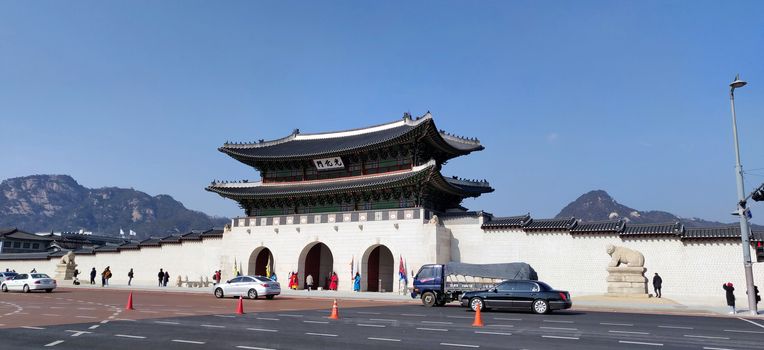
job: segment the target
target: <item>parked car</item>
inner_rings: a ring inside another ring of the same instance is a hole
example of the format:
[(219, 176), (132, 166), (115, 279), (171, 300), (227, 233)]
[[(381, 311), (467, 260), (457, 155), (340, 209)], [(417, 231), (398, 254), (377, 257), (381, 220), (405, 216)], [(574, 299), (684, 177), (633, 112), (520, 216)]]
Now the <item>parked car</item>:
[(280, 294), (280, 284), (266, 277), (257, 275), (255, 276), (240, 276), (221, 283), (214, 286), (214, 295), (218, 298), (233, 296), (237, 297), (240, 296), (255, 299), (260, 296), (264, 296), (268, 299), (273, 299), (275, 296)]
[(2, 281), (0, 288), (3, 292), (7, 292), (11, 290), (17, 290), (27, 293), (33, 290), (45, 290), (45, 292), (51, 292), (55, 289), (57, 285), (55, 280), (51, 278), (46, 274), (40, 273), (21, 273), (8, 280)]
[(11, 279), (17, 275), (19, 274), (15, 272), (0, 272), (0, 282)]
[(461, 299), (461, 305), (470, 308), (474, 311), (478, 309), (485, 310), (491, 308), (497, 308), (521, 310), (529, 310), (539, 314), (547, 313), (553, 310), (567, 309), (572, 306), (572, 301), (568, 292), (564, 291), (556, 290), (544, 282), (531, 280), (514, 280), (502, 282), (493, 288), (482, 291), (476, 291), (464, 293)]

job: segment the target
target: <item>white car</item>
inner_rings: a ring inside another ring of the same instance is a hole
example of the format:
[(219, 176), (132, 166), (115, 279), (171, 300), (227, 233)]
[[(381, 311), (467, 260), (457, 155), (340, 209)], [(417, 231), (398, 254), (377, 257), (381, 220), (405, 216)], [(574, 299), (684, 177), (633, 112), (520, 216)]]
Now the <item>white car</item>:
[(233, 296), (238, 297), (238, 296), (247, 297), (251, 299), (255, 299), (260, 296), (264, 296), (268, 299), (273, 299), (275, 296), (280, 294), (280, 283), (263, 276), (239, 276), (225, 282), (218, 284), (213, 287), (214, 295), (218, 298)]
[(46, 274), (40, 273), (21, 273), (8, 280), (2, 281), (0, 288), (3, 292), (7, 292), (11, 290), (17, 290), (27, 293), (33, 290), (44, 290), (47, 292), (51, 292), (55, 289), (57, 285), (55, 280), (51, 278)]

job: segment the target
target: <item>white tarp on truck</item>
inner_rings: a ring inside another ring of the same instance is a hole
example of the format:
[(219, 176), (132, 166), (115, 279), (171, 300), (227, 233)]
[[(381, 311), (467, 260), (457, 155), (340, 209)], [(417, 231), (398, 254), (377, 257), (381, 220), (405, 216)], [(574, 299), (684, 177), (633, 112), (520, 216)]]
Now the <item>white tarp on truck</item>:
[(537, 274), (529, 264), (525, 263), (478, 264), (474, 264), (450, 262), (444, 265), (444, 274), (447, 280), (452, 280), (451, 276), (469, 276), (473, 278), (479, 278), (486, 282), (485, 279), (495, 280), (538, 280)]

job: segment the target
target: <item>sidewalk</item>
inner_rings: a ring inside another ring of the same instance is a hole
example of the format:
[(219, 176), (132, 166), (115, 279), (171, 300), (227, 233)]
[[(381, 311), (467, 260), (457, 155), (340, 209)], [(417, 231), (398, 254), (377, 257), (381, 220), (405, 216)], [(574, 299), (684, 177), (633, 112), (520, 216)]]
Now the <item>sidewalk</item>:
[[(715, 306), (712, 301), (698, 300), (693, 302), (683, 303), (667, 298), (644, 298), (612, 297), (600, 295), (573, 296), (573, 310), (607, 311), (618, 312), (639, 312), (673, 314), (707, 316), (746, 317), (764, 319), (764, 310), (759, 310), (759, 316), (749, 316), (746, 309), (738, 309), (737, 315), (730, 315), (728, 307), (722, 302)], [(351, 299), (359, 299), (377, 301), (390, 301), (417, 304), (421, 303), (420, 299), (413, 299), (408, 295), (403, 295), (396, 293), (385, 293), (369, 292), (298, 290), (282, 289), (282, 296), (306, 298)], [(59, 288), (82, 289), (113, 289), (131, 291), (144, 291), (182, 293), (208, 294), (212, 297), (213, 287), (194, 288), (171, 286), (163, 287), (144, 285), (137, 285), (113, 284), (103, 288), (99, 284), (95, 285), (83, 284), (78, 286), (63, 284)]]

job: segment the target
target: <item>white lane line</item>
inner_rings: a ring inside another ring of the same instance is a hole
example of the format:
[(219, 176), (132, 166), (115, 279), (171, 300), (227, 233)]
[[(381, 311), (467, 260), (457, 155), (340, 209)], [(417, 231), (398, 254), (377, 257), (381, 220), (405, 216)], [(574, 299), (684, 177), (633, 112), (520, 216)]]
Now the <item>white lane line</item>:
[(46, 329), (42, 327), (30, 326), (21, 326), (23, 327), (19, 327), (21, 328), (28, 329), (39, 330), (43, 330)]
[(578, 331), (578, 329), (576, 328), (555, 327), (546, 327), (542, 326), (541, 329), (556, 330), (573, 331)]
[(225, 328), (225, 326), (219, 325), (201, 324), (203, 325), (199, 325), (202, 327), (213, 328)]
[(759, 327), (764, 328), (764, 325), (758, 323), (741, 317), (737, 317), (737, 318), (746, 322), (748, 322)]
[(48, 308), (53, 309), (64, 309), (64, 307), (55, 306), (51, 306)]
[(445, 332), (449, 331), (447, 329), (435, 328), (415, 328), (418, 330), (433, 331), (438, 331)]
[(355, 313), (361, 314), (378, 315), (382, 314), (378, 312), (371, 312), (359, 311)]
[(241, 349), (260, 350), (273, 350), (275, 349), (267, 348), (257, 347), (247, 346), (240, 345), (235, 347)]
[(336, 337), (339, 335), (334, 334), (316, 333), (307, 332), (306, 335), (320, 336), (329, 337)]
[(317, 321), (307, 320), (302, 321), (305, 323), (320, 324), (327, 324), (330, 322), (326, 321)]
[(58, 340), (53, 342), (52, 342), (43, 346), (47, 347), (50, 347), (55, 346), (64, 342), (63, 340)]
[(555, 323), (574, 323), (574, 321), (560, 320), (548, 320), (544, 319), (546, 320), (542, 320), (542, 322)]
[(705, 347), (702, 349), (709, 350), (733, 350), (735, 349), (726, 348), (710, 347)]
[(607, 331), (610, 333), (627, 334), (634, 334), (645, 335), (649, 335), (649, 333), (647, 332), (642, 332), (626, 331), (611, 330)]
[(105, 324), (109, 322), (108, 320), (104, 320), (99, 323), (104, 324)]
[(657, 343), (641, 342), (631, 341), (619, 340), (619, 343), (628, 344), (640, 345), (659, 346), (663, 346), (663, 344), (661, 343)]
[(89, 334), (93, 332), (81, 331), (75, 331), (71, 336), (73, 337), (77, 337), (83, 334)]
[(694, 329), (693, 327), (677, 326), (661, 325), (657, 326), (660, 328), (675, 329), (683, 329), (690, 330)]
[(356, 325), (358, 326), (367, 327), (373, 327), (382, 328), (386, 327), (386, 325), (370, 324), (360, 324), (360, 323)]
[(449, 322), (435, 321), (421, 321), (421, 323), (432, 324), (439, 324), (448, 325), (453, 324), (453, 322)]
[(475, 331), (476, 334), (483, 334), (496, 335), (500, 335), (509, 336), (513, 334), (511, 333), (498, 332), (480, 331)]
[(178, 339), (173, 339), (172, 342), (184, 343), (201, 345), (205, 344), (205, 342), (197, 341), (186, 340)]
[(278, 332), (278, 330), (271, 329), (253, 328), (247, 328), (247, 330), (257, 331), (264, 332)]
[(256, 317), (256, 319), (261, 320), (278, 321), (281, 319), (275, 318), (258, 317)]
[(481, 346), (477, 345), (464, 344), (448, 343), (440, 343), (440, 345), (445, 346), (459, 347), (474, 348), (478, 348)]
[(92, 330), (93, 329), (94, 329), (98, 328), (100, 325), (96, 324), (98, 325), (93, 325), (88, 328)]
[(212, 315), (216, 317), (230, 318), (234, 318), (237, 316), (229, 315)]
[(372, 321), (376, 321), (391, 322), (397, 322), (397, 320), (391, 319), (380, 319), (372, 318), (368, 320)]
[(116, 337), (132, 338), (135, 339), (146, 339), (146, 337), (144, 336), (129, 335), (119, 334), (115, 334)]
[(405, 314), (400, 314), (401, 316), (418, 317), (426, 317), (426, 315), (422, 314), (409, 314), (403, 313)]
[(371, 337), (366, 338), (369, 340), (386, 341), (394, 342), (398, 342), (402, 341), (399, 339), (383, 338)]
[(517, 318), (507, 318), (495, 317), (492, 319), (496, 320), (513, 321), (520, 321), (523, 319)]
[(600, 325), (617, 326), (622, 326), (629, 327), (633, 326), (633, 324), (617, 323), (608, 323), (602, 322), (604, 323), (599, 323)]
[(579, 338), (577, 337), (556, 336), (547, 335), (542, 335), (542, 338), (562, 339), (575, 340), (579, 340)]
[(513, 325), (495, 324), (491, 325), (486, 325), (486, 327), (490, 327), (505, 328), (512, 328), (515, 326)]
[[(136, 320), (132, 319), (119, 318), (115, 318), (114, 321), (123, 321), (132, 322), (136, 322)], [(105, 321), (101, 321), (101, 323), (105, 323), (104, 324), (109, 322), (109, 320), (103, 320)]]
[(77, 315), (79, 316), (74, 316), (78, 318), (92, 319), (96, 319), (98, 317), (90, 316), (83, 316)]
[(165, 324), (176, 325), (180, 324), (179, 322), (165, 321), (153, 321), (156, 323), (161, 324)]
[(710, 336), (696, 335), (684, 335), (684, 337), (693, 338), (712, 339), (718, 339), (729, 340), (729, 338), (727, 337)]
[(473, 317), (469, 316), (446, 316), (447, 318), (462, 319), (473, 319)]
[(298, 314), (277, 314), (278, 316), (289, 317), (304, 317), (304, 315)]
[(764, 331), (756, 331), (738, 330), (726, 330), (726, 329), (723, 331), (728, 332), (746, 333), (764, 334)]
[(62, 316), (58, 314), (41, 314), (42, 316), (46, 316), (55, 317)]

